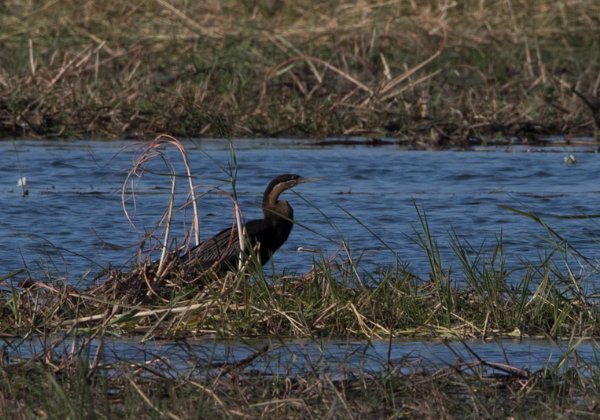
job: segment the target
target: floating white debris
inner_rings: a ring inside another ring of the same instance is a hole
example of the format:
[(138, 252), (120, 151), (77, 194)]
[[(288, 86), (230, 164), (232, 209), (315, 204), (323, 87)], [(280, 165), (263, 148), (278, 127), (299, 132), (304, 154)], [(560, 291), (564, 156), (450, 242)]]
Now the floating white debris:
[(27, 179), (23, 176), (18, 179), (17, 187), (21, 187), (22, 191), (22, 195), (24, 196), (28, 195)]
[(577, 161), (576, 157), (572, 154), (569, 154), (568, 156), (564, 156), (563, 160), (566, 165), (572, 165), (578, 162)]
[(315, 248), (312, 248), (304, 247), (301, 246), (297, 248), (297, 252), (301, 252), (318, 253), (319, 251), (319, 250)]

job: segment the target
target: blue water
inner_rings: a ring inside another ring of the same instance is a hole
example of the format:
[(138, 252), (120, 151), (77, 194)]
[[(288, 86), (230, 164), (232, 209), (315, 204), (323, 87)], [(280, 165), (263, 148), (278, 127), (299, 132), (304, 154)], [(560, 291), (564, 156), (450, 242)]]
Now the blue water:
[(383, 340), (361, 341), (326, 339), (286, 339), (216, 340), (208, 338), (171, 341), (149, 341), (141, 344), (137, 339), (104, 338), (101, 348), (98, 340), (76, 339), (47, 336), (43, 338), (35, 336), (24, 342), (17, 340), (0, 340), (10, 363), (44, 354), (44, 349), (52, 348), (56, 358), (69, 354), (74, 354), (91, 359), (97, 357), (101, 365), (118, 367), (118, 363), (138, 364), (169, 376), (205, 376), (247, 361), (238, 372), (251, 375), (286, 376), (313, 374), (342, 379), (370, 374), (374, 375), (394, 369), (406, 374), (419, 372), (428, 373), (451, 366), (469, 371), (468, 365), (481, 361), (489, 363), (472, 367), (488, 374), (507, 372), (488, 364), (495, 363), (533, 372), (546, 368), (565, 369), (576, 365), (582, 372), (585, 367), (597, 366), (600, 355), (597, 342), (588, 340), (570, 343), (566, 341), (551, 342), (540, 339), (500, 339), (490, 342), (479, 341), (445, 342), (438, 340), (417, 341), (411, 340)]
[[(460, 268), (449, 243), (453, 231), (476, 249), (491, 250), (501, 234), (504, 243), (508, 269), (523, 267), (525, 259), (536, 262), (557, 248), (557, 240), (536, 222), (499, 207), (506, 205), (537, 214), (594, 264), (599, 253), (600, 226), (598, 219), (565, 219), (558, 216), (600, 214), (600, 156), (591, 149), (526, 150), (522, 148), (487, 151), (411, 151), (393, 147), (312, 147), (309, 142), (235, 141), (238, 170), (237, 192), (245, 219), (260, 217), (260, 203), (263, 190), (273, 177), (284, 172), (323, 178), (321, 182), (301, 185), (284, 196), (294, 207), (297, 224), (288, 241), (274, 257), (275, 271), (303, 273), (310, 269), (313, 259), (332, 256), (345, 240), (362, 273), (399, 263), (425, 278), (429, 270), (425, 253), (414, 240), (421, 229), (415, 205), (424, 210), (446, 265), (460, 282)], [(170, 182), (163, 164), (156, 160), (149, 167), (162, 173), (134, 182), (135, 196), (128, 195), (127, 206), (134, 225), (127, 220), (121, 205), (121, 190), (127, 174), (141, 149), (132, 142), (57, 141), (0, 142), (0, 275), (26, 266), (37, 276), (67, 277), (73, 283), (84, 283), (106, 265), (126, 266), (133, 261), (141, 239), (156, 226), (168, 202)], [(229, 145), (222, 141), (186, 142), (189, 159), (200, 199), (201, 238), (205, 238), (232, 224), (233, 212), (228, 196), (214, 191), (216, 185), (229, 192), (227, 168), (230, 157)], [(172, 234), (179, 244), (184, 240), (184, 230), (189, 227), (191, 208), (181, 206), (187, 197), (186, 180), (179, 177), (176, 221)], [(579, 266), (571, 259), (572, 269), (587, 281), (596, 282), (594, 272), (586, 263)], [(23, 197), (17, 182), (21, 176), (26, 176), (30, 195)], [(184, 173), (176, 152), (167, 153), (179, 174)], [(578, 163), (567, 166), (562, 160), (566, 154), (575, 153)], [(315, 249), (318, 253), (302, 252), (297, 249)]]

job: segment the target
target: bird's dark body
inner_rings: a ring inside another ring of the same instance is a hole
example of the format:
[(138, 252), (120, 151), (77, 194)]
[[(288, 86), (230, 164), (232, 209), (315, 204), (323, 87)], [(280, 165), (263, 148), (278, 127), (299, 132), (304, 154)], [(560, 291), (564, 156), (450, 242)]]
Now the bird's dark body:
[[(245, 256), (257, 254), (262, 265), (268, 262), (275, 251), (279, 249), (288, 238), (293, 228), (293, 210), (287, 201), (279, 201), (279, 195), (284, 191), (308, 180), (297, 175), (288, 174), (278, 176), (272, 181), (264, 192), (262, 205), (263, 219), (252, 220), (244, 224), (246, 233)], [(197, 273), (212, 270), (219, 273), (237, 270), (240, 253), (240, 246), (237, 225), (224, 230), (193, 248), (182, 257), (184, 264), (187, 269)]]
[[(197, 269), (206, 270), (213, 268), (217, 271), (236, 270), (240, 252), (240, 246), (237, 227), (226, 229), (190, 250), (189, 255), (189, 260)], [(263, 265), (269, 261), (272, 255), (288, 238), (293, 226), (293, 222), (282, 221), (276, 226), (262, 219), (256, 219), (245, 224), (247, 239), (245, 255), (251, 254), (257, 245), (260, 261)]]

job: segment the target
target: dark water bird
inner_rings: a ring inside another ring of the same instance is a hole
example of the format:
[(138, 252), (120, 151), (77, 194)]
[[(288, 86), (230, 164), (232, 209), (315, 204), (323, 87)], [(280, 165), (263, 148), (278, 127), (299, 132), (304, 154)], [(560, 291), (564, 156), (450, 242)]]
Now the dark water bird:
[[(246, 233), (245, 256), (256, 253), (262, 266), (268, 262), (273, 254), (288, 238), (293, 227), (293, 209), (287, 200), (279, 200), (280, 195), (285, 191), (303, 183), (316, 181), (316, 179), (306, 178), (293, 174), (286, 174), (278, 176), (271, 181), (264, 192), (262, 203), (263, 218), (249, 221), (243, 225)], [(183, 263), (187, 270), (199, 273), (210, 269), (218, 273), (237, 270), (240, 253), (240, 244), (237, 225), (224, 230), (193, 248), (182, 257)]]

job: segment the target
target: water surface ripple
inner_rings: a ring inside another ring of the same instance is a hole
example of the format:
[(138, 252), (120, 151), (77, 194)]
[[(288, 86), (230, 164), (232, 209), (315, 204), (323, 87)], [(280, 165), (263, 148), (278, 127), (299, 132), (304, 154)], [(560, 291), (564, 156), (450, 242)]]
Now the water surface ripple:
[(101, 347), (98, 340), (82, 340), (34, 336), (27, 340), (0, 340), (10, 363), (45, 354), (44, 349), (52, 348), (56, 357), (76, 353), (91, 360), (97, 356), (101, 364), (135, 363), (148, 367), (153, 371), (175, 376), (201, 376), (241, 366), (240, 372), (248, 375), (287, 376), (314, 374), (343, 379), (365, 375), (376, 375), (394, 368), (404, 374), (419, 373), (430, 373), (436, 370), (452, 366), (470, 371), (467, 365), (483, 361), (488, 364), (478, 365), (474, 370), (489, 374), (507, 372), (491, 364), (499, 364), (533, 372), (546, 368), (567, 368), (575, 366), (584, 372), (585, 367), (598, 365), (598, 343), (589, 340), (573, 343), (565, 341), (551, 342), (541, 339), (498, 339), (490, 342), (475, 340), (445, 342), (440, 340), (415, 341), (411, 340), (382, 340), (360, 341), (328, 339), (276, 339), (221, 340), (208, 338), (169, 341), (153, 340), (141, 343), (135, 338), (104, 338)]
[[(572, 150), (532, 151), (511, 148), (504, 151), (407, 151), (393, 146), (377, 148), (359, 147), (311, 147), (306, 145), (269, 142), (258, 148), (251, 141), (238, 141), (237, 149), (239, 201), (246, 219), (259, 217), (261, 196), (266, 185), (276, 174), (291, 173), (324, 178), (320, 183), (302, 185), (285, 196), (293, 205), (296, 219), (305, 227), (297, 226), (274, 260), (276, 271), (306, 272), (318, 254), (298, 252), (298, 247), (321, 250), (326, 256), (335, 252), (341, 240), (346, 240), (354, 256), (360, 257), (360, 269), (366, 272), (400, 262), (424, 277), (429, 271), (425, 254), (414, 241), (415, 231), (420, 229), (415, 205), (425, 210), (431, 231), (435, 234), (444, 260), (455, 272), (460, 271), (450, 245), (452, 231), (476, 248), (491, 249), (501, 234), (506, 248), (507, 265), (514, 268), (522, 265), (524, 259), (538, 261), (555, 246), (545, 230), (531, 220), (498, 207), (504, 205), (536, 213), (588, 258), (597, 259), (600, 234), (598, 219), (559, 218), (566, 215), (582, 216), (600, 213), (600, 156), (590, 151), (575, 151), (577, 164), (565, 165), (562, 158)], [(157, 175), (135, 183), (137, 193), (128, 207), (135, 226), (129, 223), (121, 207), (121, 186), (139, 151), (131, 142), (57, 141), (0, 142), (0, 260), (1, 274), (26, 266), (35, 271), (58, 273), (76, 281), (85, 272), (97, 273), (102, 266), (129, 264), (144, 234), (155, 225), (166, 205), (170, 188), (169, 177)], [(223, 181), (230, 154), (226, 142), (187, 142), (191, 167), (200, 194), (220, 185), (230, 191)], [(205, 238), (231, 223), (233, 215), (229, 198), (213, 192), (203, 196), (200, 203), (201, 235)], [(29, 195), (22, 198), (17, 182), (21, 175), (27, 178)], [(179, 179), (179, 202), (186, 198), (185, 179)], [(179, 173), (184, 173), (175, 153), (168, 153)], [(183, 224), (179, 223), (173, 228), (180, 242), (183, 238)], [(156, 162), (151, 167), (164, 174), (165, 167)]]

